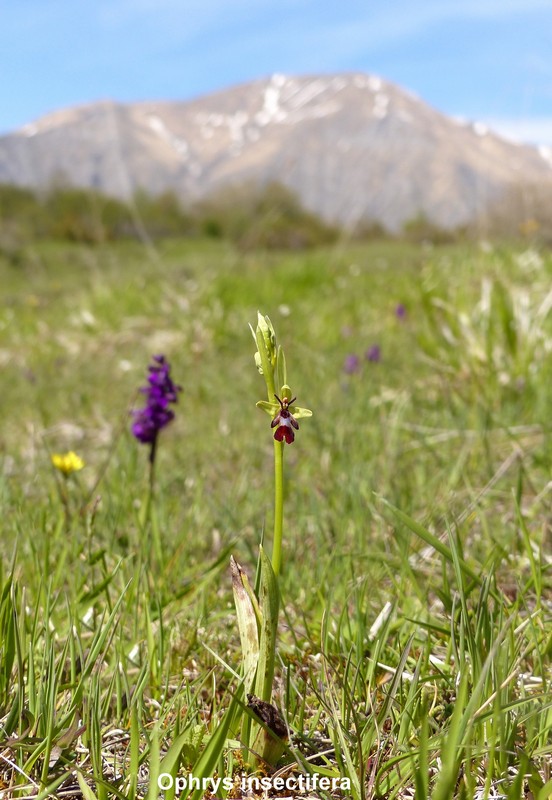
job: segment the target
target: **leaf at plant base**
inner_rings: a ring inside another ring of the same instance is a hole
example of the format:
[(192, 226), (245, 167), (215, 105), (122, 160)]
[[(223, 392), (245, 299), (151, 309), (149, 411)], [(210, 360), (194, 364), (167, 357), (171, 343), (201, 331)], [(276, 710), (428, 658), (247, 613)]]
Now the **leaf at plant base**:
[(275, 652), (279, 605), (279, 593), (277, 579), (270, 560), (261, 545), (260, 550), (261, 573), (260, 584), (260, 605), (262, 618), (260, 632), (259, 657), (255, 685), (255, 695), (266, 702), (270, 703), (271, 699), (274, 670)]
[(286, 724), (279, 710), (272, 704), (261, 700), (253, 695), (248, 694), (248, 708), (252, 710), (256, 718), (262, 722), (262, 728), (258, 733), (253, 749), (255, 753), (259, 753), (265, 763), (275, 766), (286, 749), (289, 734)]
[(257, 620), (254, 607), (245, 585), (246, 577), (242, 569), (231, 555), (230, 561), (233, 592), (241, 644), (244, 675), (244, 687), (246, 693), (250, 692), (259, 660), (259, 642)]

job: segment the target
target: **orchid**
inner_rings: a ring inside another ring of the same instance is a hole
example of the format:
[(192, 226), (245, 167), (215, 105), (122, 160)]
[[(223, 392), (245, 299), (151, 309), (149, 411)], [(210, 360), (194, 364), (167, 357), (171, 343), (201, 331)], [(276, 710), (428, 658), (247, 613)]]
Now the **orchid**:
[(366, 360), (370, 362), (377, 363), (381, 360), (381, 347), (377, 344), (372, 344), (367, 350), (365, 354)]
[(344, 362), (343, 369), (346, 374), (353, 374), (359, 371), (360, 367), (360, 361), (359, 357), (355, 354), (349, 354), (346, 358)]
[(274, 435), (274, 439), (279, 442), (286, 441), (289, 445), (293, 442), (295, 437), (293, 429), (298, 430), (299, 426), (296, 419), (311, 417), (313, 412), (308, 409), (293, 405), (296, 399), (295, 397), (291, 397), (291, 390), (289, 386), (285, 385), (281, 389), (282, 399), (275, 393), (276, 403), (265, 401), (258, 401), (256, 406), (264, 410), (272, 417), (271, 428), (276, 428)]
[[(151, 520), (153, 502), (155, 491), (155, 465), (159, 433), (164, 428), (174, 419), (174, 412), (169, 406), (177, 403), (178, 397), (181, 387), (175, 384), (170, 375), (170, 366), (164, 355), (154, 355), (152, 364), (148, 366), (148, 384), (139, 390), (146, 395), (146, 403), (144, 407), (132, 412), (134, 420), (131, 429), (134, 436), (141, 442), (150, 446), (149, 457), (149, 484), (147, 497), (140, 514), (141, 525), (145, 529), (146, 523)], [(156, 525), (151, 524), (150, 531), (154, 537), (154, 546), (159, 562), (162, 558), (161, 545)]]
[[(290, 445), (294, 440), (293, 428), (298, 429), (297, 419), (311, 417), (313, 412), (308, 409), (292, 405), (296, 398), (292, 396), (292, 392), (287, 382), (287, 374), (285, 356), (281, 347), (276, 345), (276, 335), (272, 324), (268, 316), (264, 316), (258, 313), (258, 320), (256, 329), (250, 328), (257, 347), (255, 355), (255, 362), (258, 370), (265, 380), (269, 400), (258, 401), (256, 405), (272, 417), (271, 428), (277, 427), (273, 438), (280, 444), (285, 440)], [(280, 388), (277, 395), (276, 387), (277, 383)]]
[(287, 370), (285, 357), (282, 347), (277, 344), (275, 332), (270, 318), (258, 312), (257, 325), (255, 329), (250, 326), (257, 348), (255, 355), (256, 366), (265, 381), (268, 399), (259, 401), (255, 404), (271, 416), (271, 429), (276, 429), (273, 435), (274, 441), (274, 468), (275, 484), (274, 529), (272, 563), (275, 574), (279, 574), (281, 563), (283, 520), (283, 453), (284, 443), (291, 444), (295, 439), (295, 431), (299, 429), (297, 419), (312, 417), (312, 410), (294, 405), (296, 399), (287, 381)]
[(261, 727), (246, 716), (243, 721), (241, 735), (244, 746), (244, 760), (275, 765), (285, 747), (287, 730), (283, 724), (277, 729), (268, 724), (269, 730), (265, 729), (267, 719), (273, 720), (279, 712), (271, 703), (276, 657), (276, 645), (280, 597), (278, 582), (282, 558), (284, 490), (284, 443), (292, 444), (299, 429), (298, 419), (311, 417), (312, 411), (295, 405), (296, 398), (287, 382), (286, 362), (282, 348), (277, 345), (274, 329), (269, 318), (258, 313), (257, 327), (251, 331), (256, 344), (255, 363), (266, 384), (267, 399), (258, 401), (256, 405), (271, 417), (270, 427), (274, 432), (274, 529), (271, 560), (266, 554), (261, 544), (259, 556), (259, 591), (256, 597), (241, 567), (232, 559), (232, 581), (240, 635), (244, 656), (244, 682), (249, 704), (265, 725)]
[(175, 404), (181, 388), (174, 384), (170, 376), (170, 366), (163, 355), (155, 355), (152, 363), (149, 367), (148, 385), (139, 390), (147, 396), (146, 405), (141, 409), (133, 411), (134, 421), (132, 425), (132, 433), (142, 443), (150, 444), (151, 448), (149, 460), (154, 461), (156, 444), (159, 431), (168, 425), (174, 418), (174, 412), (169, 408), (169, 404)]

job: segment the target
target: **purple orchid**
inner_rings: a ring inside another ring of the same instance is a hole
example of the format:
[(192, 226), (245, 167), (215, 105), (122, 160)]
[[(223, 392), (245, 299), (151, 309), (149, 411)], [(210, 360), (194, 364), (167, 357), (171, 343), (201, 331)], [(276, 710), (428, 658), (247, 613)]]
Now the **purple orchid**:
[(170, 366), (163, 355), (154, 355), (152, 364), (148, 368), (148, 384), (139, 390), (147, 396), (146, 405), (141, 409), (132, 412), (134, 419), (132, 426), (132, 434), (141, 442), (152, 446), (152, 460), (159, 431), (171, 422), (174, 417), (174, 412), (169, 408), (169, 404), (177, 403), (177, 396), (182, 387), (174, 384), (170, 376)]
[(360, 361), (359, 357), (355, 354), (349, 354), (345, 359), (343, 366), (343, 369), (346, 374), (353, 374), (359, 371), (360, 367)]
[(381, 357), (381, 350), (379, 344), (373, 344), (366, 350), (365, 357), (367, 361), (376, 363), (380, 361)]

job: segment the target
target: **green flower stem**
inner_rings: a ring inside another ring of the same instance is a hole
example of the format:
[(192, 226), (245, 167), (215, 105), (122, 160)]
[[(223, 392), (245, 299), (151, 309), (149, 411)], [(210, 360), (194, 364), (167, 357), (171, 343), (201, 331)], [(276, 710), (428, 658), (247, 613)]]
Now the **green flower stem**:
[(158, 439), (156, 437), (151, 444), (148, 461), (149, 465), (149, 472), (148, 487), (145, 501), (139, 516), (140, 525), (142, 530), (142, 540), (145, 554), (153, 553), (158, 565), (163, 564), (163, 559), (159, 527), (156, 506), (156, 460)]
[(64, 510), (64, 520), (66, 533), (69, 533), (71, 522), (71, 515), (69, 495), (69, 475), (64, 473), (62, 481), (59, 485), (60, 487), (60, 496)]
[[(279, 576), (281, 562), (283, 520), (283, 442), (274, 441), (275, 489), (274, 528), (272, 559), (272, 566), (275, 574)], [(261, 330), (258, 326), (255, 336), (263, 374), (267, 389), (268, 403), (274, 403), (276, 392), (274, 377), (274, 368), (267, 351), (266, 343)]]
[(157, 443), (158, 439), (156, 435), (151, 445), (149, 456), (149, 486), (148, 509), (148, 517), (151, 513), (151, 507), (154, 501), (155, 491), (155, 461), (157, 450)]
[(282, 550), (283, 522), (283, 486), (284, 482), (283, 477), (284, 443), (282, 442), (274, 441), (274, 460), (275, 494), (274, 517), (274, 528), (272, 558), (272, 566), (276, 577), (280, 574)]
[(158, 438), (157, 440), (157, 436), (152, 445), (150, 453), (150, 474), (149, 497), (149, 505), (148, 514), (150, 525), (153, 549), (157, 562), (157, 567), (163, 564), (163, 556), (158, 514), (158, 508), (156, 498), (156, 459)]
[(141, 528), (144, 533), (148, 525), (151, 521), (152, 506), (154, 501), (155, 487), (155, 459), (157, 440), (155, 440), (151, 443), (148, 462), (149, 464), (148, 487), (144, 503), (140, 511), (139, 518)]

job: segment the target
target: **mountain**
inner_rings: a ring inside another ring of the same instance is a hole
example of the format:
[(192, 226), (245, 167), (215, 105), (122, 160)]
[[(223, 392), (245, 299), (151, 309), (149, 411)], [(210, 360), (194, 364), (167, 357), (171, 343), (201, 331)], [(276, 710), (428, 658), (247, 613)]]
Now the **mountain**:
[(500, 137), (481, 125), (456, 121), (441, 114), (410, 93), (377, 76), (348, 74), (302, 77), (276, 75), (185, 102), (146, 102), (123, 104), (107, 101), (55, 112), (11, 134), (0, 137), (0, 182), (41, 188), (61, 179), (73, 185), (90, 187), (127, 199), (139, 186), (155, 194), (172, 188), (185, 201), (196, 200), (230, 183), (279, 181), (296, 191), (306, 207), (328, 219), (350, 225), (361, 219), (377, 220), (393, 230), (420, 213), (441, 226), (453, 227), (473, 220), (512, 187), (552, 180), (552, 151), (516, 144)]

